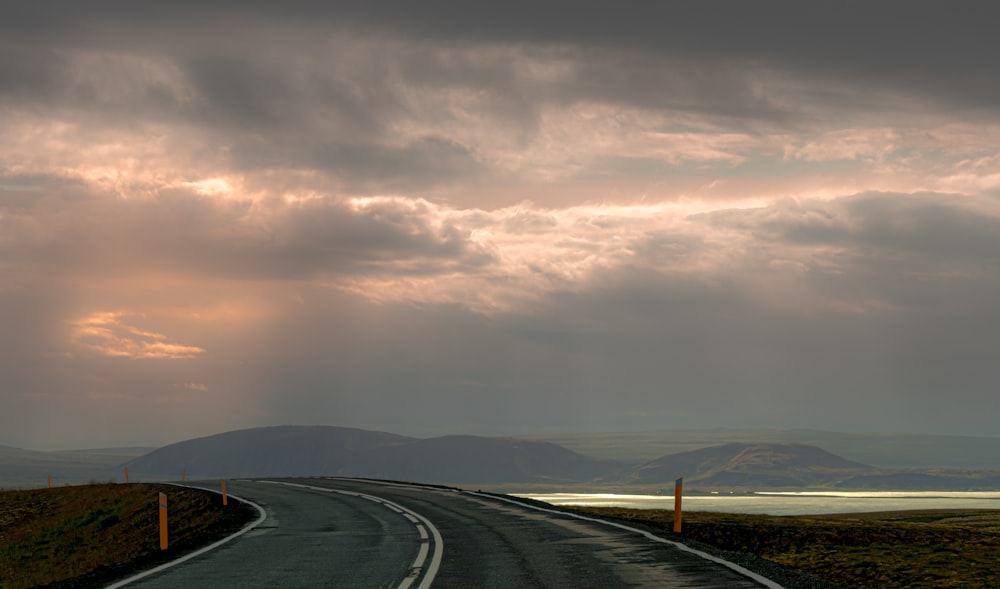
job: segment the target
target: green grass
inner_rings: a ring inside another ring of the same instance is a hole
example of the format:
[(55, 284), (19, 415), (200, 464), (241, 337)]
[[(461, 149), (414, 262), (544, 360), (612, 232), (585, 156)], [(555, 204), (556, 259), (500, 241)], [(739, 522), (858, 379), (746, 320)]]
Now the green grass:
[[(1000, 511), (934, 510), (800, 517), (689, 512), (684, 515), (683, 536), (727, 550), (750, 553), (829, 581), (856, 588), (947, 588), (1000, 587)], [(668, 510), (649, 510), (586, 507), (575, 510), (642, 523), (668, 530), (672, 529), (673, 512)]]
[[(256, 516), (256, 511), (240, 503), (223, 508), (218, 495), (204, 491), (152, 484), (115, 484), (110, 483), (60, 487), (27, 491), (0, 491), (0, 587), (15, 589), (51, 585), (70, 587), (94, 585), (174, 557), (186, 551), (236, 530)], [(159, 550), (158, 494), (161, 490), (168, 494), (170, 548), (166, 551)]]

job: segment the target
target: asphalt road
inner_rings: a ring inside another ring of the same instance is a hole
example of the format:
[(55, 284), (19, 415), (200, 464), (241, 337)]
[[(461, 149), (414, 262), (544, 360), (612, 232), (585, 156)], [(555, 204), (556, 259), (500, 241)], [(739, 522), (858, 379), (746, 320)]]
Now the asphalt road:
[(260, 527), (227, 544), (181, 564), (128, 585), (136, 588), (273, 587), (510, 588), (650, 587), (669, 588), (759, 588), (763, 585), (729, 568), (664, 543), (656, 542), (635, 532), (559, 514), (540, 511), (481, 495), (434, 488), (389, 485), (345, 479), (288, 479), (273, 482), (229, 481), (229, 492), (260, 504), (268, 513)]

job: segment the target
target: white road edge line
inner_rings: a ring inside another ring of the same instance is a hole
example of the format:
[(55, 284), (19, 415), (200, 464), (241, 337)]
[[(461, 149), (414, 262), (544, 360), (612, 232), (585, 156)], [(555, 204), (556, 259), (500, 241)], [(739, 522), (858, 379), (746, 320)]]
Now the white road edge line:
[[(146, 577), (170, 568), (217, 548), (243, 535), (261, 524), (267, 517), (266, 511), (259, 505), (253, 502), (231, 494), (227, 494), (228, 497), (250, 505), (259, 511), (258, 518), (238, 531), (210, 545), (172, 561), (163, 564), (107, 586), (105, 589), (116, 589), (132, 583)], [(165, 483), (177, 486), (210, 491), (221, 495), (218, 490), (190, 485), (183, 485), (175, 483)]]
[(468, 494), (485, 498), (502, 501), (526, 508), (598, 523), (621, 529), (639, 534), (652, 541), (672, 545), (678, 549), (698, 556), (702, 558), (722, 565), (761, 584), (769, 589), (784, 589), (782, 586), (737, 564), (690, 547), (682, 543), (666, 539), (646, 531), (621, 524), (600, 519), (553, 509), (548, 509), (493, 495), (470, 491), (463, 491)]
[(435, 549), (431, 561), (417, 589), (429, 589), (439, 569), (443, 554), (444, 545), (443, 540), (438, 530), (428, 519), (412, 510), (392, 501), (377, 496), (364, 493), (326, 487), (321, 487), (281, 481), (257, 481), (257, 482), (283, 485), (358, 497), (379, 503), (392, 510), (402, 514), (411, 522), (415, 523), (422, 540), (418, 554), (411, 567), (411, 573), (400, 584), (396, 589), (409, 589), (426, 559), (429, 548), (426, 540), (426, 534), (419, 524), (423, 524), (433, 537)]

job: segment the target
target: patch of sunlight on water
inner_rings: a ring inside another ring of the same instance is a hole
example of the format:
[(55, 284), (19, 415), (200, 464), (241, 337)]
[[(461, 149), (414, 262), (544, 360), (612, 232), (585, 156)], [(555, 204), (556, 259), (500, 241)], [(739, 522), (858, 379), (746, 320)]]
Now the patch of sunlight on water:
[[(684, 511), (708, 511), (732, 513), (783, 515), (801, 515), (921, 509), (1000, 509), (1000, 492), (929, 492), (895, 491), (863, 492), (762, 492), (743, 494), (685, 495), (683, 499)], [(514, 494), (518, 496), (543, 501), (554, 505), (620, 507), (647, 509), (673, 509), (674, 499), (672, 495), (644, 495), (569, 493), (552, 493), (548, 494)]]

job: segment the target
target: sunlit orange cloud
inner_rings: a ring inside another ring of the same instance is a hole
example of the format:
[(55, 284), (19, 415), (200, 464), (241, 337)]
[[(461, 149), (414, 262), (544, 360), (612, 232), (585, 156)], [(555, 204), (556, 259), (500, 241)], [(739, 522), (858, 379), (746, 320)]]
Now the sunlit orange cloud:
[(136, 128), (107, 127), (81, 118), (46, 117), (28, 114), (6, 118), (4, 127), (0, 131), (0, 156), (5, 162), (5, 173), (27, 176), (52, 176), (81, 182), (87, 186), (120, 199), (152, 198), (171, 190), (184, 190), (209, 198), (237, 198), (251, 200), (262, 197), (253, 187), (246, 185), (244, 176), (225, 173), (225, 159), (217, 157), (192, 156), (192, 152), (202, 152), (201, 148), (209, 139), (196, 129), (152, 123)]
[(274, 316), (278, 310), (278, 303), (262, 301), (236, 300), (229, 298), (225, 292), (221, 292), (217, 296), (222, 297), (210, 305), (194, 305), (182, 307), (158, 308), (158, 312), (164, 315), (195, 321), (202, 324), (221, 323), (229, 323), (244, 324), (263, 321)]
[(138, 328), (123, 321), (124, 317), (142, 315), (137, 313), (122, 311), (98, 312), (75, 321), (71, 341), (75, 345), (96, 354), (112, 357), (121, 357), (133, 359), (191, 359), (204, 352), (204, 348), (168, 342), (165, 335)]

